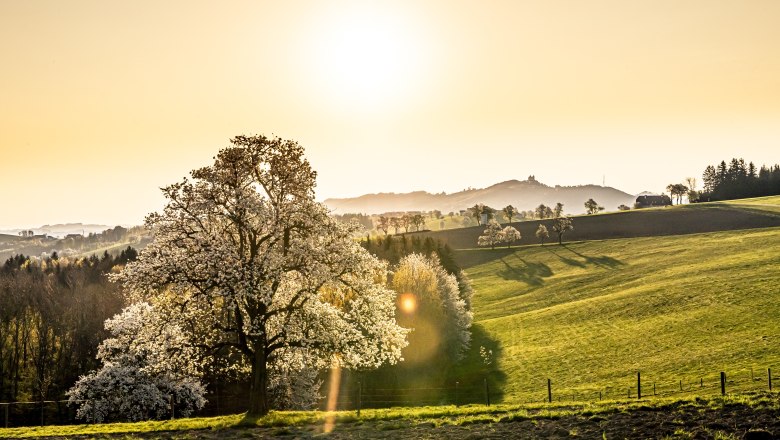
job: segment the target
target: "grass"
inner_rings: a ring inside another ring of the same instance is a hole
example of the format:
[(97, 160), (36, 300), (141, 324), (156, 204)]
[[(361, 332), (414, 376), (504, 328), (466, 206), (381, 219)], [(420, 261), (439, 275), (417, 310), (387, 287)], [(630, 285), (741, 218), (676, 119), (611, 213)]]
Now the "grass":
[(726, 206), (735, 208), (771, 212), (780, 214), (780, 196), (767, 196), (765, 197), (761, 197), (746, 199), (741, 199), (718, 202), (714, 202), (713, 205), (720, 206)]
[(647, 402), (607, 401), (585, 403), (512, 405), (506, 404), (487, 406), (479, 405), (455, 407), (447, 406), (363, 410), (359, 418), (355, 412), (287, 411), (274, 411), (261, 418), (251, 419), (242, 414), (229, 416), (180, 419), (165, 421), (14, 428), (0, 429), (0, 438), (25, 438), (49, 436), (91, 436), (117, 434), (164, 433), (192, 431), (213, 432), (226, 431), (229, 438), (239, 437), (239, 430), (259, 428), (280, 428), (270, 432), (280, 435), (290, 434), (284, 427), (304, 427), (313, 432), (322, 432), (324, 426), (332, 422), (338, 429), (361, 428), (373, 431), (390, 431), (411, 425), (427, 425), (434, 427), (449, 425), (463, 426), (486, 423), (498, 423), (525, 420), (556, 420), (564, 417), (579, 416), (594, 419), (612, 414), (641, 410), (646, 411), (674, 410), (678, 408), (718, 410), (737, 405), (742, 405), (758, 409), (780, 410), (777, 396), (764, 393), (708, 399), (659, 399)]
[[(780, 227), (689, 235), (591, 241), (495, 250), (460, 250), (455, 255), (470, 275), (476, 292), (473, 304), (476, 324), (501, 348), (496, 367), (506, 376), (503, 392), (505, 401), (533, 401), (546, 397), (546, 379), (551, 377), (554, 389), (578, 392), (591, 399), (600, 391), (611, 397), (627, 396), (627, 388), (636, 386), (636, 372), (641, 370), (646, 394), (654, 381), (661, 392), (678, 390), (681, 379), (685, 390), (719, 392), (719, 371), (727, 371), (730, 387), (765, 387), (766, 367), (780, 364), (777, 345), (780, 340)], [(703, 378), (706, 390), (699, 389)], [(750, 382), (751, 367), (755, 380)]]

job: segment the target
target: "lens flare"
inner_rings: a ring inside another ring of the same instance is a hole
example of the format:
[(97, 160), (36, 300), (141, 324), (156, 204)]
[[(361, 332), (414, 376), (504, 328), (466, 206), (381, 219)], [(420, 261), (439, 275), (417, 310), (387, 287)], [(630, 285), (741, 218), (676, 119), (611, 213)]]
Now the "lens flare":
[(417, 308), (417, 300), (414, 294), (408, 293), (403, 294), (399, 295), (399, 308), (404, 312), (408, 314), (414, 313)]
[[(340, 366), (336, 365), (331, 368), (329, 383), (329, 390), (326, 410), (329, 412), (336, 411), (340, 386), (341, 370)], [(331, 413), (325, 417), (325, 423), (323, 429), (324, 433), (328, 433), (332, 432), (335, 426), (335, 418)]]

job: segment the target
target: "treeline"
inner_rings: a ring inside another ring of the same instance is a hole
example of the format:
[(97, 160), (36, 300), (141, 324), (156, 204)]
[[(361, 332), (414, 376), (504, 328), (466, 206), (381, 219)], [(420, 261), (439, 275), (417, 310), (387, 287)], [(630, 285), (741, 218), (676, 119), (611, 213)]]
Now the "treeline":
[(395, 216), (389, 217), (384, 215), (379, 217), (376, 223), (376, 229), (387, 235), (390, 228), (395, 229), (395, 234), (399, 234), (402, 227), (407, 234), (410, 228), (415, 228), (416, 231), (420, 231), (420, 229), (425, 223), (425, 216), (420, 213), (408, 213), (400, 216)]
[[(0, 269), (0, 401), (39, 401), (65, 398), (65, 393), (80, 376), (97, 367), (95, 356), (99, 343), (105, 338), (104, 321), (121, 310), (122, 298), (118, 286), (109, 282), (106, 274), (137, 258), (137, 252), (129, 247), (115, 257), (107, 253), (100, 257), (94, 256), (75, 259), (58, 256), (56, 252), (44, 259), (19, 254), (6, 260)], [(22, 411), (23, 407), (16, 407), (13, 411)]]
[(733, 158), (728, 164), (724, 161), (717, 165), (707, 166), (703, 173), (703, 191), (698, 194), (698, 201), (713, 201), (773, 195), (780, 195), (780, 165), (768, 166), (763, 165), (759, 170), (753, 162), (745, 163), (744, 159)]
[(418, 235), (412, 235), (408, 238), (406, 235), (392, 236), (391, 235), (374, 237), (367, 235), (365, 239), (361, 243), (363, 247), (378, 258), (386, 261), (392, 265), (398, 264), (402, 258), (413, 253), (418, 253), (428, 256), (435, 255), (439, 260), (444, 269), (449, 273), (457, 276), (462, 270), (455, 261), (452, 249), (445, 243), (438, 239), (435, 240), (430, 237), (422, 237)]
[(370, 230), (374, 227), (373, 222), (371, 216), (365, 214), (357, 213), (346, 213), (344, 214), (332, 214), (332, 217), (340, 222), (344, 223), (348, 223), (352, 221), (355, 221), (366, 229)]
[(61, 239), (43, 234), (36, 235), (31, 231), (21, 231), (19, 234), (23, 239), (5, 240), (0, 236), (0, 261), (19, 254), (28, 255), (46, 258), (56, 251), (60, 257), (71, 257), (91, 251), (125, 243), (131, 244), (136, 247), (142, 246), (151, 238), (143, 227), (125, 228), (121, 226), (117, 226), (99, 233), (90, 233), (86, 235), (76, 234), (71, 234)]

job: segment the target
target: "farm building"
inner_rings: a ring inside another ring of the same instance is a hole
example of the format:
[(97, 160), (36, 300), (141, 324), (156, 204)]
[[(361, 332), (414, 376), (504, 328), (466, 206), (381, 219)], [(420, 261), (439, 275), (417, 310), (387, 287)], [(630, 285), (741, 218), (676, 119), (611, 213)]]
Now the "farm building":
[(661, 194), (663, 195), (644, 195), (638, 196), (635, 202), (635, 207), (640, 208), (660, 206), (668, 206), (672, 204), (671, 197)]

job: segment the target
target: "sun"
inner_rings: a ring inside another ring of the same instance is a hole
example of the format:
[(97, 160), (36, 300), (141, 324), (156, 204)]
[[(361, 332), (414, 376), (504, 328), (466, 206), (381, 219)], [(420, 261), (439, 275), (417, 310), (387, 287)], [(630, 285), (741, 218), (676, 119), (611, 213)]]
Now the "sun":
[(424, 69), (423, 43), (412, 22), (406, 20), (395, 11), (380, 8), (367, 1), (347, 10), (333, 11), (322, 18), (311, 34), (312, 46), (312, 71), (307, 73), (315, 79), (318, 89), (327, 96), (330, 101), (345, 104), (355, 104), (362, 107), (385, 106), (393, 101), (408, 98), (415, 93), (414, 89)]

